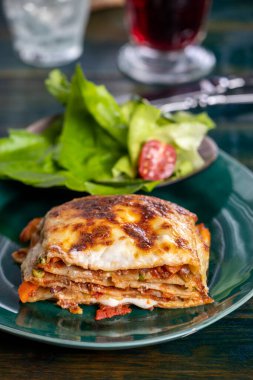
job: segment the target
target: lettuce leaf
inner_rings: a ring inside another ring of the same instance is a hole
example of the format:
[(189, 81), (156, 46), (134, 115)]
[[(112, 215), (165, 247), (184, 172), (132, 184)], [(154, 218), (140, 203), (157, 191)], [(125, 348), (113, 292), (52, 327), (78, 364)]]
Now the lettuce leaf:
[(48, 78), (45, 80), (45, 84), (47, 89), (61, 104), (66, 105), (68, 101), (70, 90), (70, 83), (67, 78), (60, 70), (56, 69), (50, 72)]
[(100, 127), (105, 129), (111, 136), (119, 142), (122, 146), (126, 146), (127, 131), (127, 126), (124, 122), (124, 118), (122, 116), (120, 107), (114, 98), (107, 90), (104, 86), (97, 86), (93, 83), (86, 80), (82, 72), (81, 68), (77, 66), (75, 74), (78, 82), (83, 100), (86, 107), (89, 112), (94, 118), (97, 122)]
[(121, 147), (114, 138), (105, 131), (90, 114), (88, 110), (85, 108), (82, 96), (82, 81), (80, 85), (80, 73), (77, 71), (72, 79), (70, 92), (64, 120), (63, 128), (59, 142), (59, 147), (58, 162), (60, 165), (74, 174), (76, 178), (82, 181), (111, 178), (112, 176), (112, 168), (124, 151), (122, 151)]
[(171, 115), (167, 116), (157, 113), (155, 108), (148, 104), (144, 103), (135, 110), (130, 121), (129, 140), (129, 151), (132, 159), (132, 163), (136, 165), (136, 161), (139, 156), (141, 148), (144, 142), (153, 139), (165, 142), (174, 146), (177, 152), (177, 161), (175, 171), (172, 178), (179, 178), (199, 168), (203, 165), (203, 160), (199, 154), (198, 149), (204, 137), (210, 129), (216, 126), (206, 113), (195, 115), (188, 112), (177, 112)]
[(0, 171), (5, 173), (6, 177), (15, 180), (19, 181), (25, 184), (30, 185), (37, 187), (46, 188), (56, 186), (65, 186), (65, 177), (64, 172), (57, 172), (47, 173), (42, 169), (34, 165), (26, 165), (26, 168), (22, 168), (22, 166), (16, 163), (11, 163), (4, 167), (0, 164)]
[(23, 160), (28, 157), (33, 158), (37, 158), (51, 145), (45, 137), (40, 135), (36, 135), (26, 130), (17, 130), (11, 129), (9, 132), (9, 137), (1, 138), (0, 141), (0, 160), (17, 159)]
[(10, 130), (10, 135), (8, 137), (0, 139), (0, 176), (18, 180), (26, 184), (43, 187), (63, 185), (64, 183), (64, 178), (62, 174), (58, 169), (53, 160), (53, 149), (50, 145), (50, 141), (43, 135), (37, 135), (25, 130)]
[(58, 154), (57, 160), (61, 166), (66, 169), (75, 171), (77, 169), (82, 165), (86, 157), (90, 155), (94, 149), (95, 145), (94, 132), (94, 123), (86, 109), (84, 109), (77, 78), (75, 74), (72, 79), (68, 101), (68, 103), (65, 112), (62, 132), (60, 136)]
[(176, 123), (186, 122), (193, 123), (191, 122), (196, 123), (197, 121), (202, 124), (206, 125), (207, 128), (210, 129), (215, 127), (215, 123), (213, 121), (207, 114), (208, 113), (203, 112), (199, 114), (193, 114), (189, 112), (184, 111), (180, 111), (172, 114), (170, 114), (170, 120), (171, 120)]
[(132, 116), (137, 106), (145, 102), (138, 96), (136, 96), (131, 99), (132, 100), (127, 101), (120, 106), (121, 108), (121, 113), (124, 121), (127, 126), (128, 126)]
[(132, 165), (136, 170), (138, 158), (141, 150), (142, 144), (147, 141), (153, 138), (154, 132), (156, 128), (156, 123), (160, 115), (160, 110), (151, 105), (147, 103), (142, 103), (137, 106), (134, 111), (130, 120), (129, 126), (128, 139), (128, 149)]
[(184, 150), (197, 150), (207, 131), (215, 126), (213, 122), (206, 113), (202, 113), (198, 115), (191, 114), (188, 112), (178, 112), (171, 115), (171, 116), (167, 125), (166, 125), (165, 121), (160, 129), (157, 129), (157, 137), (158, 137), (172, 141), (178, 147)]
[(130, 157), (127, 155), (125, 155), (121, 157), (120, 158), (113, 167), (112, 170), (113, 177), (116, 178), (120, 177), (123, 174), (132, 179), (135, 178), (135, 171), (132, 165), (131, 166)]
[(85, 183), (86, 187), (86, 191), (91, 194), (94, 195), (105, 195), (124, 194), (135, 193), (143, 188), (143, 183), (129, 185), (119, 186), (112, 186), (94, 183), (90, 182)]
[(155, 134), (155, 138), (171, 144), (176, 148), (177, 156), (176, 168), (173, 174), (173, 178), (179, 178), (199, 168), (204, 164), (203, 160), (198, 152), (198, 149), (204, 137), (210, 129), (214, 128), (216, 126), (206, 113), (195, 115), (188, 112), (177, 112), (169, 116), (168, 124), (164, 119), (160, 124), (160, 128), (157, 128)]
[(172, 144), (175, 148), (177, 153), (177, 160), (172, 179), (181, 177), (193, 171), (202, 165), (203, 161), (198, 152), (198, 148), (204, 136), (214, 125), (211, 119), (204, 113), (196, 115), (186, 112), (181, 112), (163, 115), (159, 110), (143, 99), (136, 97), (120, 105), (116, 101), (104, 86), (98, 86), (86, 79), (78, 65), (70, 82), (60, 70), (52, 70), (45, 83), (48, 90), (65, 108), (63, 115), (57, 117), (49, 128), (40, 134), (35, 134), (25, 130), (10, 130), (9, 137), (0, 138), (0, 178), (8, 178), (20, 181), (26, 184), (39, 187), (64, 186), (72, 190), (94, 194), (122, 194), (135, 192), (139, 190), (150, 191), (161, 182), (157, 181), (145, 181), (138, 177), (138, 160), (143, 144), (148, 141), (154, 139)]

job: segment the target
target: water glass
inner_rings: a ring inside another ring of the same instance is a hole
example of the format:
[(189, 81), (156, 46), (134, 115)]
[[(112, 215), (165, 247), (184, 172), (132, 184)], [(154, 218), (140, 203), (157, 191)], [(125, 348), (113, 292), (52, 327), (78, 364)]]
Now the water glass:
[(31, 65), (46, 67), (62, 65), (70, 62), (76, 59), (82, 54), (83, 46), (83, 37), (89, 14), (90, 6), (90, 0), (4, 0), (3, 5), (13, 38), (14, 47), (23, 61)]

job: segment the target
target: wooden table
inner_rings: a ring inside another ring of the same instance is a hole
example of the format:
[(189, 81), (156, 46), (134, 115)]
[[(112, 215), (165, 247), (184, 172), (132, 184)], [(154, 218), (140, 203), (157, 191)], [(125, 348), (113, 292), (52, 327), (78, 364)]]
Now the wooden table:
[[(0, 380), (13, 379), (91, 379), (117, 380), (152, 379), (156, 380), (167, 379), (253, 379), (253, 301), (249, 301), (242, 307), (225, 318), (197, 333), (181, 340), (149, 347), (119, 351), (95, 351), (61, 348), (23, 339), (0, 332)], [(3, 136), (8, 128), (22, 127), (42, 116), (56, 112), (58, 107), (47, 93), (43, 85), (43, 81), (49, 70), (31, 68), (21, 63), (12, 50), (10, 38), (3, 17), (0, 15), (0, 131)], [(252, 69), (253, 55), (253, 11), (252, 0), (221, 0), (215, 2), (210, 19), (208, 36), (204, 44), (215, 52), (217, 59), (216, 74), (223, 75), (231, 74), (238, 75), (249, 74)], [(145, 93), (152, 93), (156, 90), (132, 83), (117, 71), (116, 60), (119, 47), (128, 39), (123, 26), (123, 14), (121, 9), (116, 8), (103, 11), (98, 11), (92, 14), (85, 40), (85, 48), (81, 63), (88, 78), (97, 82), (105, 83), (115, 95), (132, 92)], [(242, 122), (235, 119), (229, 123), (223, 123), (221, 118), (218, 130), (214, 133), (214, 137), (220, 146), (253, 170), (253, 113), (248, 113), (247, 119)], [(74, 63), (63, 69), (69, 74), (73, 71)]]

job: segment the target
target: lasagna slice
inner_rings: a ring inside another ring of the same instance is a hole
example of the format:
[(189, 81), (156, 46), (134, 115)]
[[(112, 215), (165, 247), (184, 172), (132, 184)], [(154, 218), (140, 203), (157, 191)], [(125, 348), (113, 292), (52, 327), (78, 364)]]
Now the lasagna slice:
[(182, 308), (206, 304), (213, 301), (209, 296), (206, 276), (209, 260), (210, 234), (203, 224), (196, 225), (196, 215), (173, 203), (150, 196), (136, 195), (120, 195), (118, 196), (89, 196), (73, 200), (50, 210), (44, 218), (36, 218), (22, 231), (20, 238), (22, 242), (29, 242), (29, 248), (18, 251), (13, 254), (17, 261), (22, 262), (21, 266), (23, 281), (19, 288), (19, 295), (22, 302), (31, 302), (53, 299), (63, 308), (69, 309), (73, 313), (82, 313), (81, 305), (99, 304), (96, 319), (100, 319), (130, 312), (129, 305), (133, 304), (142, 308), (151, 309), (155, 307), (168, 308)]

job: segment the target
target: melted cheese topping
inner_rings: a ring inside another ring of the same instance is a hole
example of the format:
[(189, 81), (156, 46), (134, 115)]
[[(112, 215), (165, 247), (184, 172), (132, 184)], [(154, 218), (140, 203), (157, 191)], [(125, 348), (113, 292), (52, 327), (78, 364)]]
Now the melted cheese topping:
[(42, 232), (42, 244), (44, 252), (50, 257), (58, 256), (64, 260), (67, 265), (77, 265), (87, 269), (112, 271), (122, 269), (147, 268), (164, 265), (176, 265), (191, 264), (199, 272), (200, 266), (199, 253), (201, 256), (202, 242), (196, 245), (196, 239), (201, 240), (195, 226), (196, 216), (188, 211), (172, 203), (155, 198), (139, 195), (130, 195), (128, 196), (109, 196), (99, 197), (93, 196), (77, 199), (52, 209), (45, 217)]
[[(165, 265), (170, 265), (174, 266), (184, 264), (196, 264), (196, 260), (192, 259), (192, 255), (189, 253), (175, 255), (175, 252), (162, 252), (158, 255), (155, 251), (146, 252), (145, 254), (137, 253), (132, 245), (125, 241), (119, 241), (114, 243), (109, 247), (102, 247), (95, 250), (87, 251), (85, 252), (77, 250), (72, 250), (67, 253), (63, 252), (60, 256), (70, 265), (75, 265), (80, 266), (86, 269), (110, 271), (113, 271), (121, 269), (129, 269), (150, 268)], [(49, 257), (51, 256), (49, 252)]]

